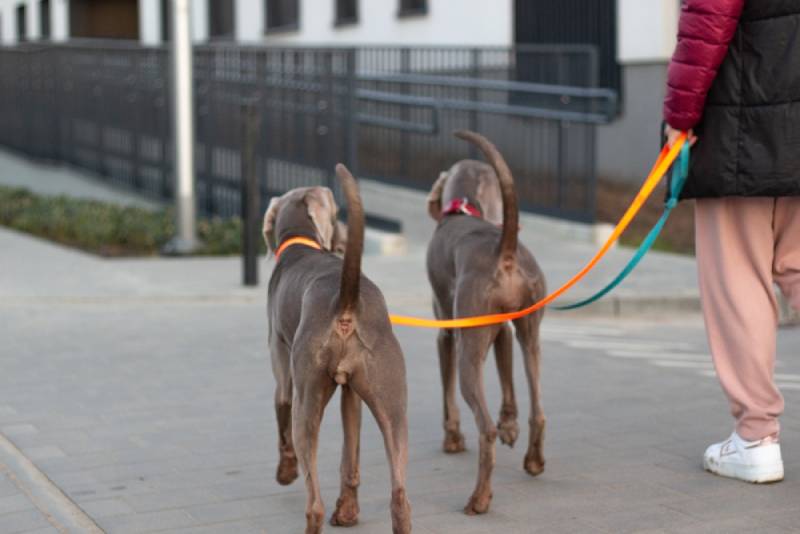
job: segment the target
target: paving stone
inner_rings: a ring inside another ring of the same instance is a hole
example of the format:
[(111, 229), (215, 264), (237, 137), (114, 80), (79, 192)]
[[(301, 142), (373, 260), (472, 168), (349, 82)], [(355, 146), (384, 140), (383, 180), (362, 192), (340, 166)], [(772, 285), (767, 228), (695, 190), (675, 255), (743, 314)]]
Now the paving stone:
[(51, 525), (40, 511), (35, 509), (7, 513), (5, 514), (0, 514), (0, 531), (4, 534), (16, 534), (42, 528), (49, 528)]

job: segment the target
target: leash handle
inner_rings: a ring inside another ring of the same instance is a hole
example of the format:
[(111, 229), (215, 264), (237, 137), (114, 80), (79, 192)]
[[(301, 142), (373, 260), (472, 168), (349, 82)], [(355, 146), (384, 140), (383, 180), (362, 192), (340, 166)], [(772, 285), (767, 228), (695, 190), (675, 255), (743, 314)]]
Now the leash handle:
[(673, 166), (669, 189), (669, 193), (662, 216), (650, 231), (639, 247), (636, 253), (620, 273), (605, 287), (590, 297), (575, 303), (564, 305), (552, 306), (554, 310), (564, 311), (577, 309), (596, 302), (614, 289), (632, 272), (653, 246), (664, 227), (672, 211), (679, 201), (681, 192), (688, 176), (689, 166), (689, 143), (684, 143), (679, 158)]
[(576, 284), (597, 265), (623, 233), (662, 179), (687, 143), (687, 133), (682, 133), (672, 147), (664, 146), (657, 160), (640, 190), (606, 242), (590, 261), (574, 276), (559, 288), (541, 300), (522, 310), (514, 312), (444, 320), (438, 320), (407, 316), (395, 315), (390, 315), (390, 320), (392, 324), (425, 328), (466, 328), (492, 325), (514, 320), (533, 313), (546, 306), (558, 298)]

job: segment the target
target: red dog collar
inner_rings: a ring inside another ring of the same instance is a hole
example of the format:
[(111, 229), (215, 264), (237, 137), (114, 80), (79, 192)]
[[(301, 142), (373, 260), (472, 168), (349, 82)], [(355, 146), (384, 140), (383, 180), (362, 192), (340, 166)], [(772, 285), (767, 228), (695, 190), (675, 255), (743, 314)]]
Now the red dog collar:
[(452, 200), (442, 211), (442, 215), (444, 216), (456, 214), (462, 214), (480, 218), (482, 218), (482, 214), (479, 208), (469, 202), (467, 198), (463, 197), (464, 198)]

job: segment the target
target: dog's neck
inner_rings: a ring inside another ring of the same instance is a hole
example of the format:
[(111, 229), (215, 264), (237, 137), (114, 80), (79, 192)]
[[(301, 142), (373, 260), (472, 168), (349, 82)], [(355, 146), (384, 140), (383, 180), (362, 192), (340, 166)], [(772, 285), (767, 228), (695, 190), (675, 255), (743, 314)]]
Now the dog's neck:
[(300, 246), (300, 245), (317, 250), (322, 250), (322, 247), (316, 240), (304, 237), (296, 236), (298, 237), (292, 237), (285, 240), (279, 245), (275, 253), (276, 261), (278, 261), (285, 250), (292, 246)]
[(464, 196), (464, 197), (453, 199), (442, 209), (442, 216), (457, 215), (467, 215), (478, 218), (483, 218), (483, 215), (480, 209), (476, 204), (471, 202), (468, 197)]

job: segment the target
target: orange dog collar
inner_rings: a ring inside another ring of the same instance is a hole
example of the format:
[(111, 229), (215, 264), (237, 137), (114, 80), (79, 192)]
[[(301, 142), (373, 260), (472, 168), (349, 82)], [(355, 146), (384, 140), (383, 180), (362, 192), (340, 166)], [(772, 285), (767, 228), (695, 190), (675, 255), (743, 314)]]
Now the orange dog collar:
[(312, 248), (316, 250), (322, 250), (322, 246), (316, 241), (312, 239), (303, 237), (294, 237), (286, 240), (281, 244), (275, 253), (276, 263), (280, 258), (281, 254), (289, 247), (295, 245), (301, 245), (306, 246)]

